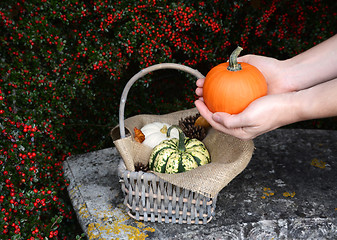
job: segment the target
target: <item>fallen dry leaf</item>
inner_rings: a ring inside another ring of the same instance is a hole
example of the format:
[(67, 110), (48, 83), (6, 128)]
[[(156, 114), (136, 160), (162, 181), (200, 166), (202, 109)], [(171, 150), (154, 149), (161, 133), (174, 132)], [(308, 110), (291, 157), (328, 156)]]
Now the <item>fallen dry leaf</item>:
[(145, 136), (140, 129), (139, 129), (135, 127), (134, 126), (135, 138), (134, 136), (135, 141), (140, 142), (138, 143), (142, 143), (145, 139)]

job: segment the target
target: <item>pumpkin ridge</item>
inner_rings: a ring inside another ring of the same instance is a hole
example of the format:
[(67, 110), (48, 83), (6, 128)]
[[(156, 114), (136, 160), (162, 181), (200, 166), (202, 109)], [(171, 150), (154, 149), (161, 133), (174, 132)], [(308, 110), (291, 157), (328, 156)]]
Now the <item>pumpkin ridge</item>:
[(210, 158), (204, 154), (206, 153), (204, 152), (200, 152), (196, 151), (192, 153), (190, 153), (193, 157), (198, 159), (200, 161), (198, 162), (197, 160), (198, 166), (203, 165), (210, 162)]
[(167, 144), (173, 147), (177, 146), (178, 144), (178, 139), (174, 138), (172, 139), (170, 139), (165, 142)]
[(168, 157), (166, 161), (166, 165), (165, 169), (161, 169), (165, 171), (163, 172), (170, 173), (175, 173), (179, 172), (179, 165), (181, 161), (181, 154), (176, 152), (172, 152), (172, 154)]
[(183, 158), (182, 154), (181, 153), (179, 159), (178, 172), (185, 172), (185, 167), (183, 165), (183, 161), (184, 163)]
[(155, 149), (153, 151), (151, 154), (150, 159), (150, 168), (152, 171), (155, 167), (156, 169), (155, 163), (156, 163), (155, 159), (157, 159), (158, 155), (163, 151), (167, 149), (171, 149), (168, 145), (167, 147)]
[(189, 142), (187, 145), (186, 143), (186, 148), (189, 149), (196, 147), (200, 147), (203, 148), (206, 146), (201, 142), (196, 141), (193, 141)]
[(192, 154), (188, 153), (186, 153), (181, 157), (185, 159), (181, 159), (183, 160), (181, 161), (185, 171), (187, 170), (191, 170), (199, 166), (196, 162)]
[(172, 149), (168, 147), (164, 149), (160, 149), (162, 150), (158, 152), (158, 154), (155, 159), (156, 159), (161, 156), (165, 155), (168, 152), (165, 150), (170, 150), (167, 156), (162, 158), (161, 161), (156, 161), (155, 167), (153, 168), (158, 170), (161, 171), (159, 172), (164, 171), (164, 173), (167, 166), (168, 161), (173, 154), (174, 154), (174, 150), (172, 150)]
[[(163, 165), (161, 167), (160, 172), (165, 172), (166, 170), (166, 166), (167, 168), (168, 161), (165, 161)], [(171, 153), (169, 157), (167, 158), (168, 160), (173, 153)]]
[(191, 153), (190, 154), (194, 152), (199, 152), (197, 153), (204, 154), (205, 152), (205, 151), (200, 145), (200, 148), (196, 149), (191, 149), (185, 152)]
[(199, 167), (201, 164), (201, 159), (200, 158), (196, 156), (191, 153), (191, 154), (193, 157), (193, 158), (198, 165)]

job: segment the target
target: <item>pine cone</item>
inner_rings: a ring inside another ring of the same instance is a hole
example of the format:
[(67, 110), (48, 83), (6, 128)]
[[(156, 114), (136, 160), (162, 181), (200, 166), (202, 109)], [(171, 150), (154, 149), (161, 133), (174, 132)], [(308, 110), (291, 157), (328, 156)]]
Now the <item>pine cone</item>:
[(149, 166), (147, 163), (146, 165), (140, 162), (137, 162), (135, 165), (135, 171), (140, 172), (138, 171), (147, 172), (149, 170)]
[(201, 141), (205, 138), (207, 133), (205, 128), (201, 126), (195, 126), (195, 123), (196, 119), (201, 115), (199, 114), (198, 114), (194, 116), (189, 116), (179, 121), (179, 125), (182, 130), (187, 137), (197, 139)]

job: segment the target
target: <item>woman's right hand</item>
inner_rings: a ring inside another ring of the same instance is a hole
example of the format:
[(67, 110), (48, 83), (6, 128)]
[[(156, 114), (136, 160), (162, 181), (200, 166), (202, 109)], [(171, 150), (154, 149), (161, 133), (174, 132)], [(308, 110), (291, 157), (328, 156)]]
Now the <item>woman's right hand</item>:
[(238, 58), (238, 62), (244, 62), (254, 66), (263, 74), (266, 80), (268, 88), (268, 94), (276, 94), (290, 92), (295, 90), (290, 81), (288, 81), (287, 74), (287, 62), (285, 61), (278, 60), (274, 58), (257, 55), (246, 55)]

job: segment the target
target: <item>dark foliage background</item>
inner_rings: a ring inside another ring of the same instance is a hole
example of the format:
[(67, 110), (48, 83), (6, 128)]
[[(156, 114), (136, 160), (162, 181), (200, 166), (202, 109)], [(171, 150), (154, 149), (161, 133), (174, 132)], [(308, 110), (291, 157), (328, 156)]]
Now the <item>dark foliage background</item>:
[[(74, 214), (66, 192), (67, 182), (63, 175), (62, 162), (70, 155), (111, 147), (112, 143), (109, 137), (109, 130), (117, 124), (119, 99), (126, 82), (141, 69), (156, 63), (175, 62), (196, 68), (205, 75), (211, 67), (227, 60), (231, 51), (239, 44), (245, 49), (243, 53), (261, 54), (283, 59), (291, 57), (313, 46), (335, 34), (337, 23), (337, 2), (325, 0), (287, 0), (197, 1), (133, 0), (117, 1), (91, 0), (82, 1), (70, 0), (21, 0), (17, 1), (1, 1), (0, 6), (0, 173), (0, 239), (74, 239), (79, 233)], [(140, 80), (130, 91), (126, 109), (126, 117), (140, 113), (165, 113), (192, 107), (194, 100), (195, 79), (175, 71), (161, 71), (149, 75)], [(302, 127), (335, 129), (336, 120), (332, 118), (299, 123), (290, 127)]]

